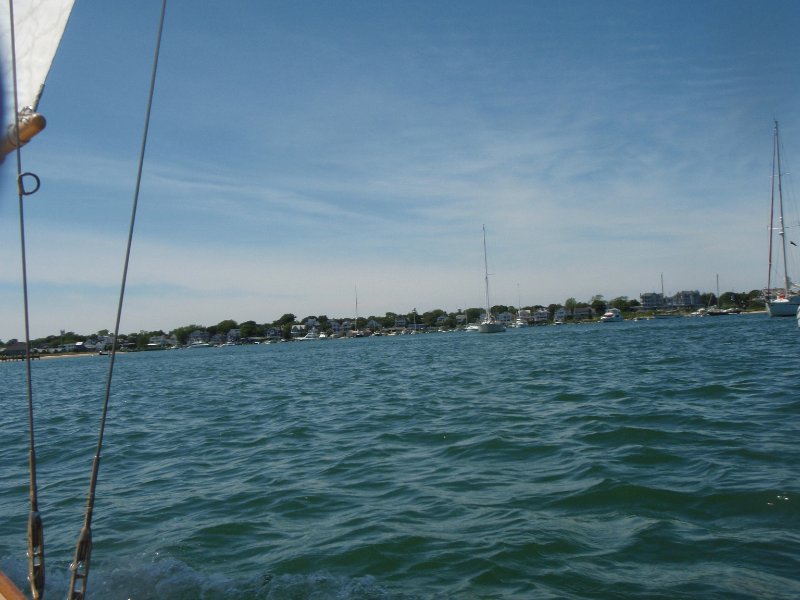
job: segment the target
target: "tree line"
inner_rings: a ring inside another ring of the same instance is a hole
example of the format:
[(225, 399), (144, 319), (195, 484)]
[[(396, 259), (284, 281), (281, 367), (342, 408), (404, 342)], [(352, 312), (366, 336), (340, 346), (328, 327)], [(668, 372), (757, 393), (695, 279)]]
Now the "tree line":
[[(414, 309), (407, 313), (388, 312), (383, 315), (354, 318), (346, 317), (332, 319), (325, 315), (311, 315), (301, 319), (291, 313), (286, 313), (275, 321), (260, 324), (252, 320), (239, 323), (232, 319), (225, 319), (214, 325), (207, 326), (192, 324), (176, 328), (167, 332), (160, 330), (120, 334), (117, 343), (119, 347), (145, 349), (153, 336), (174, 336), (180, 344), (185, 345), (194, 331), (206, 331), (212, 337), (217, 334), (226, 335), (231, 329), (239, 329), (241, 339), (266, 337), (270, 330), (280, 330), (281, 336), (288, 339), (293, 325), (305, 323), (314, 318), (320, 331), (330, 331), (332, 320), (341, 321), (349, 318), (357, 329), (366, 329), (371, 322), (382, 328), (393, 328), (398, 317), (404, 317), (409, 324), (414, 323), (427, 327), (443, 326), (453, 328), (458, 324), (457, 314), (466, 315), (466, 321), (472, 323), (479, 319), (485, 309), (473, 307), (452, 312), (437, 309), (420, 313)], [(594, 295), (589, 302), (580, 302), (571, 297), (566, 299), (563, 304), (535, 305), (521, 308), (531, 311), (547, 310), (550, 318), (562, 306), (570, 312), (578, 308), (591, 307), (596, 315), (600, 315), (610, 307), (615, 307), (624, 312), (631, 312), (641, 306), (638, 300), (620, 296), (608, 301), (601, 295)], [(702, 305), (724, 308), (739, 308), (743, 310), (763, 309), (763, 297), (758, 289), (745, 293), (725, 292), (718, 297), (712, 293), (701, 294)], [(70, 331), (31, 340), (32, 348), (47, 349), (82, 342), (95, 342), (109, 335), (107, 328), (93, 334), (83, 335)], [(516, 313), (518, 308), (508, 305), (494, 305), (491, 310), (495, 315), (505, 312)], [(18, 342), (13, 339), (5, 343), (0, 340), (0, 345), (8, 345)]]

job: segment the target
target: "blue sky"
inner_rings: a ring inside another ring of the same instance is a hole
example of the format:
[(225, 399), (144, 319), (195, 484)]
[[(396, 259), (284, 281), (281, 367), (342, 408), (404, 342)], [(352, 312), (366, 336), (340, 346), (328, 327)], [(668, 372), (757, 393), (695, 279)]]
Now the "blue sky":
[[(800, 146), (799, 4), (795, 2), (248, 2), (202, 3), (174, 0), (169, 4), (122, 329), (126, 332), (237, 320), (272, 321), (283, 314), (352, 316), (357, 285), (360, 315), (482, 305), (483, 299), (482, 224), (486, 224), (492, 303), (532, 305), (660, 291), (663, 272), (666, 293), (687, 289), (714, 290), (717, 273), (722, 290), (744, 291), (765, 286), (773, 119), (780, 120), (788, 172)], [(88, 333), (113, 326), (160, 1), (113, 3), (77, 0), (40, 106), (49, 127), (25, 149), (23, 167), (42, 178), (42, 190), (25, 201), (33, 337), (68, 330)], [(22, 336), (17, 203), (7, 163), (0, 198), (0, 230), (6, 251), (0, 269), (0, 339)]]

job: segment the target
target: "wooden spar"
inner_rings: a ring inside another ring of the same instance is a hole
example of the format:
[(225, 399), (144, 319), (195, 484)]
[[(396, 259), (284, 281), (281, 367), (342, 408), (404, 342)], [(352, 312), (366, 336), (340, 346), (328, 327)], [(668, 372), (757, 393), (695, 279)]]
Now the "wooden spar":
[(27, 600), (26, 596), (19, 590), (11, 580), (0, 571), (0, 600)]

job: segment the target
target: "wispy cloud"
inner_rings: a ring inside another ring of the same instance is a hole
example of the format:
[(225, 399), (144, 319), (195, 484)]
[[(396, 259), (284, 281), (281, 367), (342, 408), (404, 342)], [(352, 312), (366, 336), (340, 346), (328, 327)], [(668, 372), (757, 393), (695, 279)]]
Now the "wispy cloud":
[[(480, 305), (482, 293), (481, 223), (488, 227), (493, 296), (498, 301), (546, 304), (595, 294), (636, 296), (659, 286), (662, 272), (670, 290), (708, 288), (717, 272), (730, 290), (762, 286), (772, 117), (780, 116), (788, 131), (800, 130), (795, 104), (800, 81), (788, 59), (760, 60), (797, 46), (781, 23), (768, 38), (748, 14), (686, 5), (597, 7), (591, 2), (548, 6), (512, 2), (496, 10), (468, 2), (456, 12), (441, 6), (383, 6), (364, 12), (349, 5), (299, 18), (289, 5), (250, 18), (209, 5), (201, 9), (179, 2), (159, 81), (131, 270), (131, 296), (125, 319), (133, 330), (228, 318), (271, 320), (286, 312), (347, 314), (355, 282), (366, 312)], [(47, 327), (75, 319), (74, 329), (108, 327), (91, 325), (115, 293), (127, 226), (139, 130), (130, 83), (147, 64), (122, 53), (123, 42), (142, 44), (128, 31), (120, 34), (115, 55), (91, 72), (67, 53), (47, 91), (53, 117), (46, 144), (31, 145), (30, 162), (46, 183), (34, 201), (29, 199), (30, 259), (39, 304)], [(71, 26), (86, 46), (104, 41), (87, 34), (99, 26), (78, 13)], [(16, 261), (0, 264), (0, 294), (18, 284)], [(3, 238), (16, 239), (12, 202), (0, 206)], [(144, 17), (122, 7), (107, 26), (130, 21), (145, 31)], [(18, 331), (18, 318), (3, 312), (0, 331)], [(798, 156), (799, 135), (787, 135), (787, 157)], [(89, 54), (75, 39), (65, 47)], [(781, 6), (796, 17), (798, 9), (788, 2)]]

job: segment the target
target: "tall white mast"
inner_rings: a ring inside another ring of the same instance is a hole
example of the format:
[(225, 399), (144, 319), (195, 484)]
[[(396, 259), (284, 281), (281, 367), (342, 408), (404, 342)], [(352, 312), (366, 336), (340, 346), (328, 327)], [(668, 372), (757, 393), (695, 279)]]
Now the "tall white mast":
[(774, 142), (775, 146), (774, 150), (776, 159), (778, 189), (779, 209), (779, 234), (781, 239), (783, 260), (784, 280), (784, 289), (788, 295), (790, 286), (788, 274), (786, 243), (782, 196), (782, 184), (780, 158), (780, 149), (778, 123), (776, 119), (775, 123)]
[(485, 225), (483, 225), (483, 241), (484, 251), (485, 273), (485, 285), (486, 307), (486, 316), (487, 320), (491, 320), (490, 309), (489, 289), (488, 278), (488, 266), (486, 244), (486, 238)]

